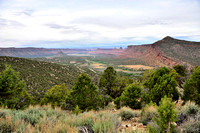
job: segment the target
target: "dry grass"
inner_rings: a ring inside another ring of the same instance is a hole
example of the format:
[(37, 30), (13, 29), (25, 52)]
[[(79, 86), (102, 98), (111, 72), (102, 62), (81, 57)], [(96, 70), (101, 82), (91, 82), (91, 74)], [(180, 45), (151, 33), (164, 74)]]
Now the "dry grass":
[(135, 70), (142, 69), (153, 69), (153, 67), (141, 65), (119, 65), (119, 67), (123, 67), (133, 69), (137, 69)]
[(118, 115), (115, 113), (114, 114), (108, 111), (100, 111), (96, 112), (96, 111), (85, 112), (78, 115), (75, 115), (70, 112), (64, 111), (59, 108), (52, 109), (51, 106), (47, 105), (49, 106), (37, 106), (35, 107), (31, 106), (27, 109), (23, 111), (12, 110), (0, 108), (0, 116), (2, 116), (0, 119), (0, 132), (19, 132), (44, 133), (76, 133), (80, 132), (81, 129), (83, 129), (97, 133), (105, 132), (114, 133), (118, 132), (118, 130), (121, 124), (121, 120), (120, 120)]
[(93, 63), (92, 62), (91, 67), (99, 69), (105, 69), (106, 67), (106, 66), (100, 63)]

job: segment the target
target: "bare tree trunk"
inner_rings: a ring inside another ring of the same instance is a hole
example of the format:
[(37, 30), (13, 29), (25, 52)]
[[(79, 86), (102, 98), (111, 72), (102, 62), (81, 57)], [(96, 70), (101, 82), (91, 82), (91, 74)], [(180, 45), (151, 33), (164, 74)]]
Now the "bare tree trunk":
[(166, 133), (170, 133), (170, 124), (171, 126), (170, 122), (169, 120), (168, 125)]

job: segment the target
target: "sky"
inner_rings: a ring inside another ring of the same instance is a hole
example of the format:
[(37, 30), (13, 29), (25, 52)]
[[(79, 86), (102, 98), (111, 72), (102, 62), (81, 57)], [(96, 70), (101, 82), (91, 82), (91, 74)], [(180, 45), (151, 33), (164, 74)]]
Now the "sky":
[(200, 0), (0, 0), (0, 47), (34, 47), (57, 48), (88, 48), (103, 47), (107, 48), (116, 47), (125, 47), (128, 45), (136, 45), (152, 43), (165, 37), (166, 36), (170, 36), (179, 39), (194, 41), (200, 41)]

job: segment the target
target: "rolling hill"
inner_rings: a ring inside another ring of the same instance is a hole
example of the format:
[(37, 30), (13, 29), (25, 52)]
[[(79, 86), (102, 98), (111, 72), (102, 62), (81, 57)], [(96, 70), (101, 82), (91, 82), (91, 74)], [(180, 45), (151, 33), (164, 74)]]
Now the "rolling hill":
[(46, 91), (52, 87), (52, 86), (57, 85), (64, 83), (69, 87), (72, 87), (78, 76), (80, 74), (83, 72), (92, 74), (92, 72), (87, 72), (84, 70), (80, 68), (73, 65), (67, 64), (69, 65), (62, 65), (53, 63), (38, 61), (23, 58), (9, 57), (2, 56), (1, 58), (0, 56), (0, 72), (5, 68), (5, 64), (9, 64), (12, 68), (20, 73), (21, 78), (25, 81), (27, 85), (26, 89), (29, 93), (34, 99), (34, 100), (38, 101), (42, 98)]
[(126, 48), (119, 56), (118, 54), (118, 58), (124, 59), (129, 58), (134, 59), (138, 61), (139, 60), (145, 64), (145, 65), (161, 67), (159, 66), (173, 66), (177, 64), (186, 64), (194, 66), (196, 65), (200, 65), (200, 42), (193, 42), (175, 39), (171, 37), (168, 36), (152, 44), (140, 45), (131, 45)]

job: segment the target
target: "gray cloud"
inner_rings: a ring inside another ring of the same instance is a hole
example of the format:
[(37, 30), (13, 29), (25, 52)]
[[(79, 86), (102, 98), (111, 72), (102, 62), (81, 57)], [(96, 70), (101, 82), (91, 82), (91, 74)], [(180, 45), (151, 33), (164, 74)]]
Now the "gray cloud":
[(14, 15), (20, 16), (21, 15), (32, 16), (32, 15), (35, 11), (31, 9), (27, 9), (19, 12), (15, 12)]
[(48, 28), (59, 29), (63, 29), (72, 30), (76, 30), (78, 29), (73, 26), (66, 26), (55, 24), (46, 24), (44, 25), (50, 27)]
[[(27, 42), (40, 41), (59, 41), (52, 43), (48, 42), (49, 46), (52, 44), (63, 44), (59, 46), (72, 44), (81, 46), (83, 44), (93, 44), (95, 45), (100, 42), (107, 43), (124, 42), (128, 42), (156, 40), (168, 35), (175, 37), (179, 37), (191, 40), (200, 40), (199, 34), (200, 28), (200, 0), (142, 0), (92, 0), (74, 0), (76, 1), (64, 0), (59, 1), (51, 0), (12, 0), (14, 1), (4, 0), (2, 4), (0, 0), (0, 29), (5, 29), (0, 31), (0, 43), (4, 39), (15, 39), (4, 43), (12, 45), (11, 44), (16, 42), (21, 43), (26, 39)], [(18, 28), (25, 25), (25, 28)], [(31, 45), (35, 45), (33, 42)]]
[(74, 23), (83, 24), (92, 24), (101, 26), (105, 27), (122, 28), (139, 27), (149, 25), (169, 25), (171, 22), (167, 20), (161, 18), (159, 19), (149, 18), (145, 19), (141, 18), (127, 18), (119, 17), (115, 17), (109, 16), (111, 17), (107, 17), (91, 18), (82, 18), (76, 19), (72, 22)]
[(78, 28), (74, 26), (66, 26), (55, 24), (45, 24), (45, 26), (48, 26), (50, 28), (57, 29), (61, 29), (62, 30), (61, 33), (66, 34), (83, 33), (89, 35), (93, 35), (94, 36), (99, 34), (96, 32), (91, 31), (87, 30), (85, 30)]
[(23, 24), (19, 22), (14, 20), (10, 20), (2, 18), (0, 18), (0, 26), (2, 27), (7, 26), (20, 27), (24, 27), (24, 25)]

